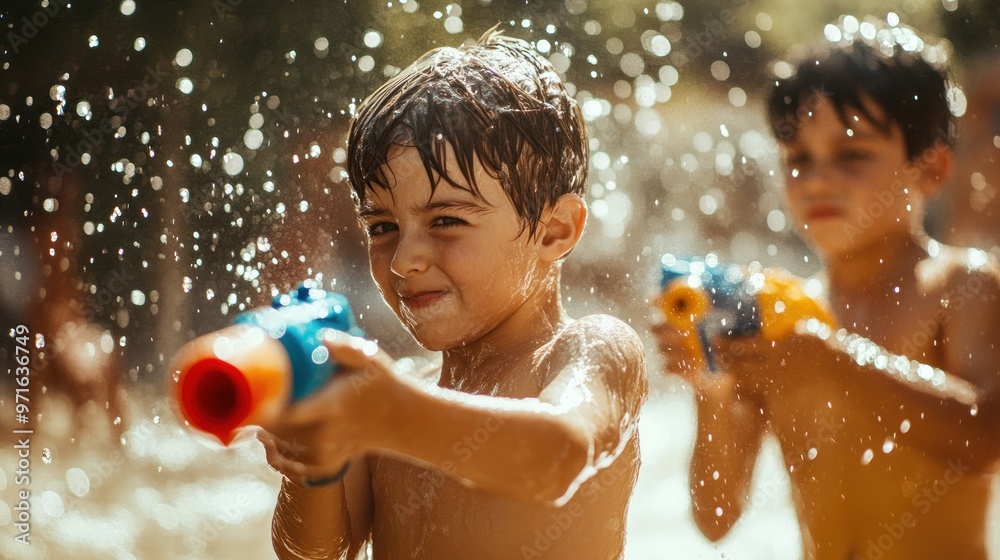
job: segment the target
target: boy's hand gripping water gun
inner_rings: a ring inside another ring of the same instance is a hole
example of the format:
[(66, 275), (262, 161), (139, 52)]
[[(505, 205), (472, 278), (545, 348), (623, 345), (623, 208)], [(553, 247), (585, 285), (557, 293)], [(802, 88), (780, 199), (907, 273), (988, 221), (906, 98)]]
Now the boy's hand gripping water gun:
[(772, 269), (749, 273), (743, 268), (735, 265), (720, 264), (713, 254), (703, 259), (683, 259), (667, 254), (661, 260), (661, 291), (655, 302), (664, 315), (666, 323), (681, 333), (686, 350), (693, 360), (696, 368), (716, 369), (712, 354), (711, 339), (716, 336), (740, 336), (757, 334), (767, 341), (780, 340), (793, 332), (798, 321), (813, 318), (832, 326), (836, 324), (833, 315), (827, 307), (806, 294), (801, 281), (788, 273)]
[(322, 386), (337, 369), (322, 341), (322, 332), (330, 327), (359, 337), (364, 335), (356, 324), (347, 299), (342, 295), (318, 289), (313, 281), (306, 281), (295, 291), (275, 297), (271, 307), (259, 308), (237, 316), (232, 326), (199, 337), (182, 347), (173, 362), (174, 396), (184, 418), (196, 429), (213, 435), (227, 445), (233, 440), (236, 429), (248, 425), (266, 424), (277, 418), (290, 403), (307, 395)]

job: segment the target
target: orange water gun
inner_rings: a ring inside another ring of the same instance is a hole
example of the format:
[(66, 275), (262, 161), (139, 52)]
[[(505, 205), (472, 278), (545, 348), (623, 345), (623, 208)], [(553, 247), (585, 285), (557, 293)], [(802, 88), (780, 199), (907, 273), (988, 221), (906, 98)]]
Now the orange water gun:
[(231, 442), (237, 429), (243, 426), (264, 424), (277, 418), (290, 403), (311, 393), (323, 385), (337, 370), (322, 341), (324, 330), (333, 328), (359, 337), (364, 335), (356, 324), (347, 299), (342, 295), (321, 290), (314, 281), (306, 281), (295, 291), (275, 297), (271, 306), (252, 310), (237, 317), (231, 326), (199, 337), (181, 348), (173, 361), (172, 392), (182, 417), (195, 429), (213, 435), (226, 445)]
[(800, 279), (784, 271), (769, 269), (752, 273), (739, 266), (719, 263), (713, 254), (704, 258), (684, 259), (668, 254), (661, 259), (661, 291), (655, 302), (662, 313), (666, 322), (682, 334), (685, 348), (697, 367), (714, 371), (716, 367), (712, 355), (711, 340), (716, 336), (740, 336), (757, 334), (765, 340), (774, 341), (788, 336), (800, 320), (814, 318), (833, 327), (836, 323), (832, 313), (825, 305), (807, 295)]

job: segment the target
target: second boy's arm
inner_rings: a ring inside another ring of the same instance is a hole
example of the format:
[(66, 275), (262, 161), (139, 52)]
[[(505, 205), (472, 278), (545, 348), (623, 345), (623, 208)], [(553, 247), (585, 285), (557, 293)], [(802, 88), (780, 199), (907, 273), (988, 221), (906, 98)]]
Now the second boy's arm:
[(988, 468), (995, 464), (1000, 450), (1000, 438), (997, 434), (996, 412), (990, 402), (996, 399), (1000, 374), (1000, 291), (995, 271), (985, 267), (975, 270), (957, 272), (950, 278), (946, 311), (939, 319), (943, 360), (942, 369), (934, 370), (915, 361), (890, 357), (894, 363), (883, 364), (872, 359), (858, 360), (863, 343), (854, 342), (855, 348), (834, 339), (828, 342), (839, 362), (850, 362), (850, 369), (842, 369), (840, 380), (847, 390), (854, 386), (853, 397), (858, 398), (887, 425), (893, 421), (897, 427), (905, 420), (909, 423), (908, 431), (897, 439), (945, 461), (964, 460), (974, 469)]
[[(735, 377), (723, 371), (708, 372), (696, 367), (694, 362), (685, 350), (684, 336), (665, 322), (658, 322), (652, 329), (657, 338), (666, 370), (679, 375), (691, 385), (695, 393), (697, 422), (695, 440), (689, 471), (689, 484), (693, 519), (704, 536), (713, 541), (723, 538), (732, 528), (741, 516), (748, 500), (753, 471), (766, 426), (762, 400), (744, 387), (740, 387)], [(727, 355), (718, 355), (725, 367), (730, 361)]]
[(729, 532), (741, 516), (749, 498), (750, 486), (754, 467), (766, 426), (761, 403), (754, 396), (741, 393), (733, 376), (719, 373), (703, 375), (696, 390), (697, 408), (697, 422), (696, 437), (691, 461), (689, 486), (691, 494), (692, 515), (701, 532), (710, 540), (717, 541)]
[(961, 460), (974, 469), (988, 468), (995, 463), (1000, 445), (996, 436), (995, 411), (992, 406), (1000, 376), (1000, 346), (995, 342), (1000, 326), (1000, 314), (997, 283), (985, 274), (976, 300), (953, 306), (941, 322), (946, 371), (891, 353), (857, 335), (831, 334), (824, 339), (814, 333), (800, 332), (773, 344), (759, 340), (740, 342), (757, 348), (742, 351), (743, 358), (734, 359), (734, 371), (763, 388), (770, 387), (773, 398), (781, 398), (780, 387), (811, 382), (811, 376), (824, 375), (836, 384), (844, 394), (872, 416), (863, 419), (885, 427), (885, 436), (945, 461)]

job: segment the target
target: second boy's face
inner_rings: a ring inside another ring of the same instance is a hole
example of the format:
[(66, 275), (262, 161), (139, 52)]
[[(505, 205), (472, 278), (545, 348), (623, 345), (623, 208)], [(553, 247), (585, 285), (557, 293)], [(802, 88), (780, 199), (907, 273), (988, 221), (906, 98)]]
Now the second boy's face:
[[(404, 325), (421, 345), (432, 350), (445, 350), (475, 341), (501, 326), (524, 305), (534, 291), (538, 263), (537, 242), (528, 240), (528, 232), (522, 232), (518, 215), (499, 183), (477, 166), (476, 180), (481, 194), (479, 198), (442, 180), (433, 191), (416, 148), (402, 148), (390, 154), (388, 178), (395, 181), (392, 189), (373, 188), (359, 212), (362, 226), (367, 233), (371, 272), (384, 299)], [(447, 165), (457, 183), (465, 184), (449, 146)]]
[[(782, 144), (785, 167), (785, 184), (790, 211), (801, 233), (815, 249), (827, 258), (857, 252), (902, 235), (908, 235), (915, 216), (921, 209), (914, 192), (915, 184), (914, 167), (906, 158), (905, 141), (897, 125), (893, 125), (887, 134), (855, 110), (847, 110), (849, 126), (840, 119), (832, 103), (820, 96), (807, 103), (812, 115), (803, 119), (795, 136)], [(877, 118), (883, 117), (878, 107), (872, 105), (867, 108)]]

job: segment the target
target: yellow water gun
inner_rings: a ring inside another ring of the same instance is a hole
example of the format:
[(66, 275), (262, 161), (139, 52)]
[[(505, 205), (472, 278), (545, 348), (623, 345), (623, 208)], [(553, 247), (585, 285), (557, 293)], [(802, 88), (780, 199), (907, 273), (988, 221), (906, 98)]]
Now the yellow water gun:
[(680, 332), (685, 339), (685, 349), (694, 361), (695, 366), (715, 370), (710, 341), (716, 336), (741, 336), (759, 334), (764, 340), (775, 341), (789, 335), (800, 320), (814, 318), (833, 327), (836, 323), (829, 308), (808, 295), (800, 279), (784, 271), (773, 269), (753, 271), (735, 265), (719, 263), (714, 254), (702, 258), (684, 259), (668, 254), (661, 259), (661, 291), (655, 300), (667, 323)]

